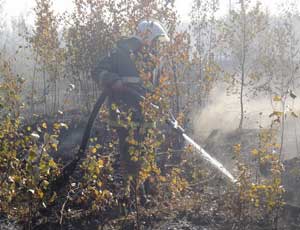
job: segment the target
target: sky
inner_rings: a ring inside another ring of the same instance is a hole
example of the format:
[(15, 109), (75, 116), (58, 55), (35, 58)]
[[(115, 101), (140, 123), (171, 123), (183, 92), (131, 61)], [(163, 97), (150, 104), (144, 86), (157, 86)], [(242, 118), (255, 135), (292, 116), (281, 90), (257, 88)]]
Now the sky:
[[(21, 13), (33, 9), (34, 5), (34, 0), (5, 0), (6, 2), (4, 9), (5, 13), (8, 17), (17, 17)], [(181, 17), (182, 21), (188, 21), (190, 17), (188, 17), (191, 7), (193, 0), (175, 0), (176, 7)], [(54, 4), (54, 8), (59, 12), (64, 12), (64, 11), (72, 8), (72, 4), (73, 0), (53, 0)], [(263, 2), (264, 6), (269, 8), (270, 12), (276, 12), (276, 4), (285, 2), (288, 0), (260, 0)], [(220, 15), (224, 14), (228, 12), (228, 4), (229, 0), (219, 0), (221, 7)], [(231, 0), (232, 4), (236, 3), (240, 0)], [(300, 0), (296, 0), (298, 3), (298, 8), (300, 8)], [(32, 21), (32, 15), (31, 17), (27, 15)]]

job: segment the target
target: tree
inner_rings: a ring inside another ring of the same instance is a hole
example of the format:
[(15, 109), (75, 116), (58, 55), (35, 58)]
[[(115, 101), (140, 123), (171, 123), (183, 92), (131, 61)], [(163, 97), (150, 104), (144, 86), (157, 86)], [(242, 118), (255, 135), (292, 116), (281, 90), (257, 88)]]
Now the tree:
[[(279, 151), (281, 157), (283, 149), (285, 134), (285, 125), (288, 113), (295, 117), (296, 115), (293, 107), (295, 96), (293, 92), (298, 88), (300, 82), (298, 77), (300, 64), (300, 55), (299, 40), (296, 29), (297, 27), (299, 12), (298, 13), (295, 1), (293, 5), (290, 1), (287, 5), (282, 5), (280, 9), (280, 19), (274, 18), (266, 35), (269, 38), (261, 49), (262, 61), (266, 76), (267, 81), (264, 85), (264, 89), (268, 92), (274, 111), (270, 116), (275, 118), (273, 119), (280, 124), (280, 143), (281, 147)], [(280, 104), (280, 108), (276, 108), (276, 104)]]
[[(3, 11), (3, 6), (5, 2), (5, 0), (0, 0), (0, 36), (3, 40), (4, 41), (5, 41), (3, 31), (5, 27), (5, 21)], [(2, 45), (2, 41), (1, 43), (1, 46), (4, 45), (4, 42)], [(2, 51), (1, 51), (0, 53), (2, 53)], [(2, 46), (1, 49), (2, 50)]]
[(216, 18), (216, 14), (219, 8), (219, 1), (217, 0), (210, 1), (206, 0), (194, 0), (191, 13), (191, 31), (195, 42), (194, 46), (197, 52), (197, 57), (194, 62), (194, 65), (197, 66), (195, 71), (197, 76), (196, 82), (197, 86), (199, 83), (198, 96), (198, 105), (203, 107), (207, 103), (210, 91), (216, 78), (218, 70), (218, 66), (215, 58), (216, 56), (216, 48), (218, 44), (217, 26), (218, 22)]
[[(44, 114), (57, 111), (58, 103), (59, 105), (57, 92), (59, 91), (57, 84), (59, 77), (59, 66), (61, 65), (63, 58), (63, 53), (60, 47), (60, 43), (58, 33), (58, 21), (53, 11), (52, 6), (52, 0), (36, 0), (36, 6), (34, 10), (36, 16), (35, 27), (31, 41), (34, 52), (36, 56), (35, 59), (38, 64), (40, 64), (43, 80), (43, 94)], [(47, 98), (51, 89), (53, 91), (52, 100), (52, 104), (50, 109), (47, 108), (48, 102)], [(32, 85), (32, 104), (34, 104), (33, 97), (35, 89), (35, 76), (33, 76)]]
[(66, 44), (66, 55), (67, 59), (66, 71), (67, 75), (66, 76), (70, 83), (75, 85), (76, 87), (75, 91), (79, 98), (74, 100), (81, 101), (86, 110), (90, 111), (91, 104), (98, 94), (97, 93), (97, 87), (91, 79), (90, 74), (96, 63), (109, 52), (117, 38), (120, 36), (117, 30), (117, 23), (120, 27), (123, 24), (120, 20), (123, 14), (120, 14), (115, 20), (113, 24), (109, 24), (108, 20), (111, 20), (111, 12), (114, 8), (114, 5), (111, 1), (110, 5), (113, 5), (113, 8), (111, 9), (105, 0), (97, 1), (77, 0), (75, 3), (75, 7), (74, 12), (64, 18), (64, 23), (69, 26), (64, 27), (64, 37)]
[(266, 27), (267, 23), (267, 17), (261, 10), (261, 5), (258, 1), (255, 6), (251, 7), (251, 0), (240, 0), (240, 11), (232, 10), (231, 13), (231, 17), (223, 24), (224, 41), (227, 45), (225, 54), (233, 64), (232, 69), (228, 72), (233, 72), (231, 76), (238, 75), (233, 80), (238, 83), (239, 87), (240, 117), (239, 128), (242, 130), (245, 116), (245, 95), (246, 86), (252, 86), (247, 88), (248, 91), (252, 91), (256, 88), (253, 85), (253, 80), (250, 76), (255, 76), (259, 68), (257, 59), (258, 57), (255, 47), (258, 45), (257, 40)]

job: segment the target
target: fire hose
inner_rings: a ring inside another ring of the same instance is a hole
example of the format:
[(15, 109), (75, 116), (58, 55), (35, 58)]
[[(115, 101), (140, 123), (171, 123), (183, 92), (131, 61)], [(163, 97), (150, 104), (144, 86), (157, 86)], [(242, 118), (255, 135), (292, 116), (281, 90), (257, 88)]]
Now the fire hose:
[[(49, 187), (53, 191), (58, 191), (62, 188), (68, 183), (70, 177), (74, 172), (77, 166), (79, 161), (84, 157), (94, 122), (100, 109), (108, 95), (107, 91), (104, 91), (100, 96), (97, 101), (90, 116), (84, 132), (80, 147), (74, 159), (64, 167), (60, 175)], [(211, 164), (215, 168), (229, 179), (232, 183), (236, 183), (237, 181), (233, 176), (219, 161), (214, 158), (205, 150), (190, 137), (186, 133), (186, 132), (182, 127), (178, 125), (178, 122), (170, 112), (170, 118), (167, 119), (166, 123), (168, 124), (180, 135), (191, 145), (195, 148), (202, 158)], [(133, 89), (130, 89), (131, 92), (140, 99), (144, 101), (145, 97), (141, 95)], [(155, 109), (161, 109), (158, 105), (151, 103), (151, 106)]]
[(83, 136), (80, 147), (74, 159), (64, 167), (61, 173), (57, 179), (52, 183), (50, 187), (51, 191), (57, 191), (61, 188), (69, 181), (69, 177), (72, 175), (76, 168), (78, 163), (83, 157), (85, 153), (88, 143), (93, 125), (99, 111), (108, 95), (108, 94), (105, 90), (100, 96), (97, 101), (95, 105), (87, 123)]

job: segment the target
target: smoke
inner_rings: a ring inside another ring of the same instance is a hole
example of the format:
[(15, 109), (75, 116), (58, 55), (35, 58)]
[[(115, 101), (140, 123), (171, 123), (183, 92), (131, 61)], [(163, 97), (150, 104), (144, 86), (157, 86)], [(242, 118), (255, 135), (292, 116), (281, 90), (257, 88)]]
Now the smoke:
[[(224, 86), (218, 86), (212, 90), (210, 98), (211, 98), (209, 105), (202, 109), (195, 109), (192, 113), (191, 119), (195, 137), (203, 143), (213, 130), (219, 130), (225, 133), (232, 133), (238, 128), (240, 120), (240, 103), (238, 94), (228, 95)], [(243, 128), (246, 129), (270, 128), (272, 121), (276, 118), (269, 115), (276, 111), (281, 111), (281, 102), (274, 102), (270, 96), (258, 96), (253, 98), (245, 97), (245, 103), (244, 101), (245, 116)], [(283, 150), (285, 158), (288, 159), (300, 155), (299, 149), (300, 147), (300, 118), (297, 118), (291, 115), (292, 111), (300, 117), (300, 99), (296, 98), (295, 100), (291, 99), (287, 99), (285, 129)], [(281, 141), (278, 137), (278, 143)], [(300, 96), (300, 92), (296, 94)]]

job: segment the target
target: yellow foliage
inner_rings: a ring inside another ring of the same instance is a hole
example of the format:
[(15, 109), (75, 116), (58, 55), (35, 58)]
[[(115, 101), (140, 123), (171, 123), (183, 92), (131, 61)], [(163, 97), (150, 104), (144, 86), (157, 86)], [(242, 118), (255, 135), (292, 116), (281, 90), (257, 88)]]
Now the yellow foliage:
[(251, 152), (253, 156), (255, 156), (259, 155), (259, 151), (257, 149), (253, 149)]
[(47, 129), (47, 125), (44, 121), (44, 123), (42, 123), (42, 128)]
[(277, 95), (273, 97), (273, 101), (280, 102), (282, 99), (282, 97), (278, 95)]
[(91, 147), (90, 150), (91, 153), (93, 154), (97, 153), (97, 148), (93, 147)]

